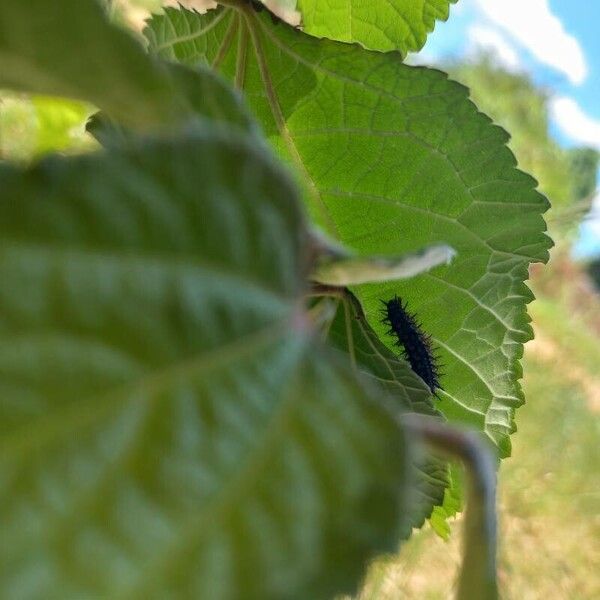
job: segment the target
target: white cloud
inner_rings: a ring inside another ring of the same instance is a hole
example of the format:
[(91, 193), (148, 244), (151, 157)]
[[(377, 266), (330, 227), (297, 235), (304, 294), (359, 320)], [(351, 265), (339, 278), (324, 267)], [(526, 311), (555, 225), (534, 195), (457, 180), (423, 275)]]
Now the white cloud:
[(568, 97), (562, 96), (551, 99), (550, 104), (550, 110), (552, 118), (564, 134), (576, 142), (594, 147), (600, 150), (600, 121), (593, 118), (586, 114), (575, 100)]
[(474, 25), (469, 28), (467, 35), (469, 42), (468, 54), (473, 54), (479, 51), (484, 51), (489, 52), (498, 63), (510, 71), (517, 71), (521, 69), (521, 62), (516, 50), (501, 33), (489, 27), (478, 25)]
[(560, 19), (552, 13), (547, 0), (476, 0), (476, 3), (487, 18), (504, 30), (526, 48), (541, 62), (556, 69), (565, 74), (572, 83), (578, 85), (584, 81), (588, 73), (586, 61), (581, 47), (577, 39), (566, 31)]

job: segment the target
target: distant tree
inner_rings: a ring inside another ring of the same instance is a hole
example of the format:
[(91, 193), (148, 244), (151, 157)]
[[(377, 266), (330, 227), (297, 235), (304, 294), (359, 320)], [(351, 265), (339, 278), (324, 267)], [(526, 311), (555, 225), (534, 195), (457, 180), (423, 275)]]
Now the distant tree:
[(596, 150), (592, 148), (577, 148), (570, 151), (569, 156), (572, 181), (572, 187), (575, 200), (581, 200), (590, 197), (596, 189), (597, 185), (597, 173), (600, 157), (600, 153)]

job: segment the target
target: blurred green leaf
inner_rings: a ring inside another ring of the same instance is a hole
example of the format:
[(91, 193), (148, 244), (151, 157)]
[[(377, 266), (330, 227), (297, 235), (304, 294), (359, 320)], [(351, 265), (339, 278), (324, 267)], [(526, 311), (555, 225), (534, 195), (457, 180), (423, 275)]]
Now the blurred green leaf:
[(38, 124), (37, 154), (44, 154), (49, 152), (69, 149), (89, 147), (91, 142), (84, 137), (84, 129), (85, 121), (89, 117), (91, 110), (89, 106), (79, 102), (64, 99), (41, 96), (37, 96), (32, 99), (36, 112)]
[(0, 596), (4, 598), (208, 598), (212, 599), (329, 598), (335, 593), (356, 590), (366, 561), (375, 553), (394, 549), (404, 525), (408, 457), (405, 438), (395, 416), (374, 395), (371, 387), (316, 341), (303, 304), (306, 230), (294, 187), (254, 139), (203, 130), (176, 141), (130, 141), (125, 148), (73, 158), (49, 158), (28, 171), (0, 164), (0, 522)]
[(17, 160), (24, 160), (31, 157), (35, 152), (37, 145), (38, 122), (35, 108), (31, 102), (20, 95), (2, 91), (0, 95), (0, 160), (12, 159)]
[(377, 317), (380, 300), (397, 294), (407, 301), (440, 351), (445, 368), (438, 407), (449, 420), (484, 431), (497, 444), (502, 455), (509, 455), (514, 409), (524, 402), (518, 382), (523, 345), (532, 335), (525, 304), (533, 297), (524, 283), (530, 262), (547, 260), (549, 245), (542, 216), (549, 203), (535, 191), (535, 181), (515, 168), (515, 159), (506, 146), (507, 134), (474, 108), (465, 89), (436, 70), (404, 66), (396, 53), (372, 53), (351, 45), (318, 41), (243, 5), (237, 8), (227, 7), (201, 15), (183, 10), (170, 10), (152, 19), (146, 32), (152, 50), (161, 56), (190, 64), (212, 63), (242, 87), (264, 130), (282, 154), (290, 159), (304, 183), (310, 214), (331, 236), (365, 256), (402, 254), (430, 244), (446, 242), (458, 252), (453, 264), (404, 282), (359, 286), (354, 289), (376, 334), (385, 335)]
[(230, 121), (249, 129), (251, 121), (241, 108), (241, 101), (214, 74), (205, 69), (200, 72), (166, 65), (149, 57), (131, 34), (109, 23), (103, 9), (96, 0), (58, 0), (50, 4), (44, 0), (31, 0), (27, 2), (9, 2), (0, 4), (0, 87), (29, 93), (68, 97), (93, 103), (121, 124), (138, 128), (173, 123), (200, 116), (220, 121)]
[(600, 163), (600, 152), (594, 148), (584, 147), (571, 149), (568, 154), (570, 173), (570, 179), (572, 180), (573, 198), (576, 201), (585, 200), (592, 196), (597, 189), (598, 173), (598, 167)]

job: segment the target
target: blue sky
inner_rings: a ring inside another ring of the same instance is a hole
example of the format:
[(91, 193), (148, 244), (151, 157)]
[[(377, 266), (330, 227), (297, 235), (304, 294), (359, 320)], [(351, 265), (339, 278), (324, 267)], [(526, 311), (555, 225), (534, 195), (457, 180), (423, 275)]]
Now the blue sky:
[[(421, 54), (419, 62), (434, 63), (449, 57), (464, 57), (483, 49), (493, 54), (500, 63), (510, 70), (528, 72), (532, 78), (551, 93), (550, 107), (552, 135), (565, 147), (587, 145), (600, 149), (600, 34), (597, 27), (600, 22), (600, 0), (460, 0), (451, 9), (451, 17), (447, 23), (438, 23)], [(593, 217), (587, 219), (581, 230), (581, 236), (575, 250), (577, 257), (600, 253), (600, 197), (596, 197)]]

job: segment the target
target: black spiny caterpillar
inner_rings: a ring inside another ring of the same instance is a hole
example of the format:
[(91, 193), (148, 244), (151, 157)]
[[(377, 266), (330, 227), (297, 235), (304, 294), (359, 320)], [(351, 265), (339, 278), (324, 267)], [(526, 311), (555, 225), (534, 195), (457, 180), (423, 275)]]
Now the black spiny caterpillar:
[(388, 333), (395, 338), (394, 345), (402, 349), (403, 356), (408, 362), (415, 373), (419, 375), (428, 386), (433, 394), (437, 389), (441, 389), (439, 379), (439, 370), (437, 358), (433, 353), (430, 336), (423, 332), (421, 324), (417, 320), (415, 315), (408, 312), (406, 303), (396, 296), (390, 300), (382, 302), (385, 307), (382, 311), (383, 318), (382, 322), (389, 326)]

